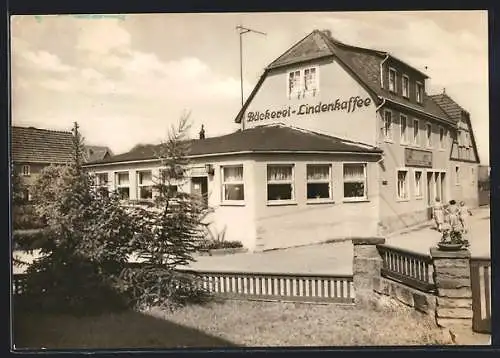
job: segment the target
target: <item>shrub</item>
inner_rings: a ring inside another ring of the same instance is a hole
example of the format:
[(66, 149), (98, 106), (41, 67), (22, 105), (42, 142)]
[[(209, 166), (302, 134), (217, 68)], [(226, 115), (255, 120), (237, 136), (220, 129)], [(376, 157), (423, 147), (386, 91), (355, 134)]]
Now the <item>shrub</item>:
[(18, 231), (14, 231), (13, 236), (14, 249), (17, 250), (29, 251), (41, 249), (47, 245), (50, 240), (45, 230), (37, 229), (31, 229), (33, 230)]
[(205, 250), (221, 249), (238, 248), (242, 248), (243, 244), (239, 241), (220, 241), (216, 240), (212, 241), (213, 240), (208, 240), (202, 244), (202, 249)]

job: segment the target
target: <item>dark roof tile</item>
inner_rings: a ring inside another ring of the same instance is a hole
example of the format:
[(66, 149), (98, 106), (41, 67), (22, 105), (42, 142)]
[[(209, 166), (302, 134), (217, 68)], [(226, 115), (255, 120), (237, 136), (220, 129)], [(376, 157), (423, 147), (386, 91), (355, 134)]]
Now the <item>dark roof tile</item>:
[[(246, 152), (261, 153), (284, 152), (344, 152), (367, 153), (378, 153), (382, 151), (375, 147), (313, 132), (281, 125), (270, 125), (252, 128), (217, 137), (208, 138), (201, 140), (189, 140), (190, 156), (194, 157), (208, 155), (225, 154)], [(93, 162), (88, 164), (114, 163), (119, 162), (149, 160), (158, 158), (157, 153), (161, 145), (140, 145), (128, 152), (104, 160)]]

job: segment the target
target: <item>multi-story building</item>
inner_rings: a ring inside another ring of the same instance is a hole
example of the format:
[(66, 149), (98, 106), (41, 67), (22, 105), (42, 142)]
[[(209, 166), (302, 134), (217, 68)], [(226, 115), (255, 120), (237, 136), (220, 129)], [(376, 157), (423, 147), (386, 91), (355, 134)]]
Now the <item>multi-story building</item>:
[[(334, 39), (328, 31), (315, 30), (293, 46), (268, 66), (235, 119), (242, 126), (240, 131), (224, 136), (190, 141), (192, 162), (191, 181), (186, 185), (179, 183), (179, 189), (205, 194), (210, 205), (215, 208), (212, 218), (213, 231), (224, 232), (227, 239), (241, 241), (252, 250), (263, 250), (324, 241), (341, 237), (380, 235), (427, 220), (434, 201), (464, 200), (472, 206), (477, 205), (477, 166), (479, 162), (469, 115), (445, 93), (430, 97), (426, 90), (427, 75), (386, 52), (351, 46)], [(120, 190), (128, 199), (153, 199), (152, 179), (161, 171), (160, 161), (155, 156), (155, 146), (143, 146), (121, 155), (88, 164), (89, 169), (97, 174), (111, 190)]]

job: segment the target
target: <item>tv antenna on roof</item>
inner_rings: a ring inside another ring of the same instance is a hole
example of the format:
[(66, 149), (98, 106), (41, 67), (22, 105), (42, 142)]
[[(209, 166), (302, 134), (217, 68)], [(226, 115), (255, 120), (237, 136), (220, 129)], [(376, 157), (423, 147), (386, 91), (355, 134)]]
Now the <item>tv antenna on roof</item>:
[(252, 32), (266, 36), (267, 35), (266, 33), (255, 30), (238, 25), (235, 30), (238, 30), (239, 34), (239, 38), (240, 58), (240, 77), (241, 97), (241, 106), (243, 107), (243, 75), (242, 54), (242, 35), (246, 34), (247, 33)]

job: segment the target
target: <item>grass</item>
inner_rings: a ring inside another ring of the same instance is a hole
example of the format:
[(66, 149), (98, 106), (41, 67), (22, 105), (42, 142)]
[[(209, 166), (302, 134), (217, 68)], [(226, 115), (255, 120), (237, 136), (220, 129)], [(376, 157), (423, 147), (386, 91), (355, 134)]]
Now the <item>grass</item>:
[(227, 301), (186, 307), (172, 313), (157, 309), (153, 309), (145, 313), (130, 312), (78, 318), (64, 315), (51, 315), (17, 312), (14, 321), (14, 338), (17, 348), (47, 349), (62, 348), (170, 348), (188, 347), (277, 346), (349, 346), (372, 345), (427, 345), (452, 343), (443, 332), (413, 310), (387, 305), (365, 309), (346, 305), (313, 305), (309, 304), (241, 301)]

